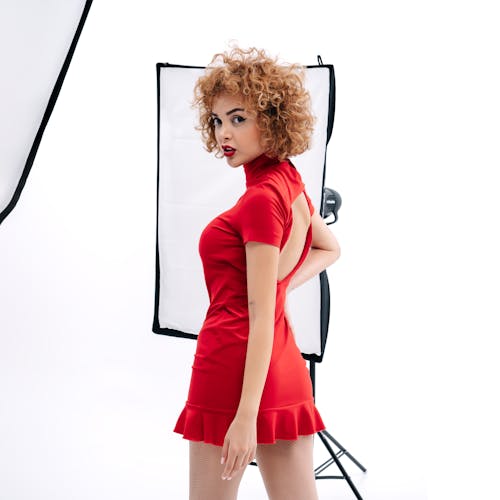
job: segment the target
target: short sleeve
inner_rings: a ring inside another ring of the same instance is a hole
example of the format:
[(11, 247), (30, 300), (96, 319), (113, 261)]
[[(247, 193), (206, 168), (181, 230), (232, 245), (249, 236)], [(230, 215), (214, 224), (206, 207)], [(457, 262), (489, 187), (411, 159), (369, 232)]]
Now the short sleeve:
[(275, 192), (271, 190), (261, 189), (255, 189), (248, 193), (240, 209), (238, 219), (239, 229), (244, 245), (249, 241), (265, 243), (280, 247), (284, 231), (286, 219), (283, 203)]

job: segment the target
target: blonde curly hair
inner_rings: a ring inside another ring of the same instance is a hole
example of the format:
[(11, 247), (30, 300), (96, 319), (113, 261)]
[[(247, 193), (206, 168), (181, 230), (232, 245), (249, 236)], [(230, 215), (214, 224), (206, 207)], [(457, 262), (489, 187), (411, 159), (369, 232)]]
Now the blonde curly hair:
[(249, 109), (257, 114), (257, 125), (261, 133), (262, 144), (266, 148), (268, 156), (282, 160), (288, 157), (298, 155), (309, 149), (315, 120), (311, 112), (310, 95), (304, 87), (304, 67), (297, 64), (281, 65), (267, 55), (264, 50), (234, 48), (229, 52), (215, 54), (204, 75), (198, 79), (195, 86), (193, 106), (197, 106), (199, 110), (199, 125), (197, 129), (201, 131), (204, 144), (208, 152), (216, 151), (216, 156), (222, 156), (215, 137), (212, 115), (213, 101), (222, 94), (241, 95)]

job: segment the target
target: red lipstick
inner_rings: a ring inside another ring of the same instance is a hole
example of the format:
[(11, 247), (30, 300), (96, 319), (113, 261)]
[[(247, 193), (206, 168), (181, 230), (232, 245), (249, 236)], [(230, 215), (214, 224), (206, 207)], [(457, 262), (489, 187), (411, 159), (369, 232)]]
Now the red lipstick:
[(222, 147), (224, 154), (225, 157), (229, 157), (233, 156), (236, 150), (233, 148), (229, 146), (222, 146)]

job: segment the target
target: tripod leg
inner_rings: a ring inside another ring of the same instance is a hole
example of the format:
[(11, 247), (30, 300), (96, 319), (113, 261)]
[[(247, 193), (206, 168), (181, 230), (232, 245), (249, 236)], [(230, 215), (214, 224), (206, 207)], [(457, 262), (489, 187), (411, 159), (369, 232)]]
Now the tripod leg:
[(366, 468), (349, 453), (328, 431), (325, 430), (321, 432), (329, 439), (339, 448), (343, 455), (345, 455), (364, 472), (366, 472)]
[(323, 431), (318, 431), (318, 435), (329, 452), (332, 458), (335, 462), (337, 466), (348, 483), (351, 489), (358, 500), (363, 500), (357, 489), (349, 476), (332, 448), (325, 437), (323, 435)]

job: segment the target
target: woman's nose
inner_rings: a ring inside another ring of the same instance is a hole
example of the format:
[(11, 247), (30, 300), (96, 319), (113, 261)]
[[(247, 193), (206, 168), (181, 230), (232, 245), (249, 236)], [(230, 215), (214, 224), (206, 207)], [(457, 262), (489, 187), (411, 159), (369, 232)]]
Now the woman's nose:
[(231, 136), (229, 128), (226, 125), (222, 124), (219, 129), (219, 136), (222, 142), (229, 140)]

